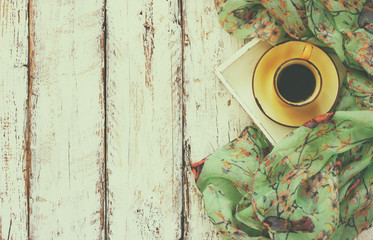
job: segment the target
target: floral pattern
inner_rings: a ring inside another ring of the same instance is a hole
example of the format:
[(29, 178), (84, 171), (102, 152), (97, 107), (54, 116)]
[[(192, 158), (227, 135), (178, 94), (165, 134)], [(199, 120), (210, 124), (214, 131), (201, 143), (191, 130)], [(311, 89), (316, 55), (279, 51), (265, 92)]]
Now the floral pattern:
[(207, 212), (213, 224), (217, 226), (221, 235), (225, 239), (342, 239), (352, 239), (373, 222), (373, 165), (370, 164), (373, 159), (373, 111), (362, 111), (358, 114), (351, 115), (350, 111), (338, 111), (323, 115), (306, 123), (287, 136), (267, 154), (270, 150), (270, 146), (261, 132), (254, 126), (247, 127), (239, 137), (201, 161), (191, 166), (193, 170), (203, 167), (196, 179), (203, 196)]
[(348, 68), (333, 112), (327, 113), (309, 121), (289, 134), (274, 147), (269, 144), (263, 134), (254, 126), (246, 127), (239, 137), (199, 162), (191, 164), (197, 185), (203, 196), (207, 213), (211, 221), (217, 228), (222, 239), (352, 239), (372, 224), (373, 220), (373, 131), (373, 38), (372, 1), (356, 0), (214, 0), (220, 23), (229, 34), (239, 38), (259, 38), (272, 44), (276, 44), (286, 38), (293, 38), (311, 42), (318, 45), (328, 51), (334, 51)]
[(311, 42), (334, 51), (345, 64), (351, 68), (360, 70), (363, 68), (369, 75), (371, 79), (373, 76), (373, 59), (372, 55), (373, 49), (372, 43), (373, 33), (373, 24), (372, 20), (373, 10), (372, 1), (356, 0), (321, 0), (319, 1), (309, 0), (220, 0), (215, 0), (215, 5), (218, 12), (219, 21), (223, 28), (230, 34), (238, 38), (250, 38), (257, 37), (272, 44), (276, 44), (285, 37)]

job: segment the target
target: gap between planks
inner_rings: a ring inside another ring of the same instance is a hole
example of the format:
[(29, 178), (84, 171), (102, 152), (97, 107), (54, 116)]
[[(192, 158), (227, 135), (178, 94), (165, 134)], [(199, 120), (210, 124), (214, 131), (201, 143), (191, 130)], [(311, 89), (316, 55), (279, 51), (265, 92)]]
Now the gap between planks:
[(31, 98), (33, 82), (31, 64), (31, 60), (33, 56), (32, 48), (32, 40), (31, 31), (32, 33), (31, 18), (32, 0), (29, 0), (27, 4), (27, 9), (28, 39), (28, 47), (27, 70), (27, 83), (28, 87), (27, 91), (27, 97), (26, 101), (27, 107), (25, 135), (25, 154), (24, 158), (26, 163), (25, 176), (25, 183), (27, 216), (26, 221), (27, 239), (30, 239), (30, 189), (31, 183), (30, 185), (31, 163)]
[(107, 30), (107, 0), (104, 0), (103, 13), (104, 17), (103, 18), (103, 53), (104, 57), (103, 76), (103, 84), (104, 106), (104, 160), (104, 184), (103, 188), (104, 192), (103, 212), (104, 222), (104, 240), (109, 239), (108, 236), (109, 229), (108, 220), (108, 183), (107, 167), (108, 151), (107, 130), (108, 132), (107, 123), (107, 39), (108, 35)]
[(189, 165), (186, 161), (190, 159), (190, 146), (185, 139), (186, 117), (185, 84), (185, 44), (187, 44), (186, 38), (185, 25), (185, 6), (183, 0), (178, 0), (179, 15), (180, 21), (178, 22), (180, 26), (181, 30), (181, 78), (181, 108), (182, 116), (181, 120), (182, 122), (181, 126), (182, 150), (182, 187), (182, 199), (181, 224), (181, 234), (180, 239), (182, 240), (186, 238), (188, 234), (189, 230), (189, 221), (188, 217), (190, 214), (190, 206), (189, 208), (190, 201), (189, 190), (188, 171)]

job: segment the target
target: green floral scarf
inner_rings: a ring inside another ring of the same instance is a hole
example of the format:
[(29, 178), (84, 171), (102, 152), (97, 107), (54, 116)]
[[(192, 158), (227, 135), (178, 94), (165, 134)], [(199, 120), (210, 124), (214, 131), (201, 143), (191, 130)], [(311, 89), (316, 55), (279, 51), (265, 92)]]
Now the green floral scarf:
[(239, 137), (201, 161), (191, 165), (199, 189), (202, 193), (207, 213), (211, 221), (217, 227), (223, 239), (351, 239), (370, 226), (373, 220), (373, 154), (373, 48), (373, 1), (359, 0), (215, 0), (219, 21), (225, 30), (236, 38), (257, 38), (275, 44), (284, 38), (304, 40), (315, 44), (330, 52), (336, 53), (347, 68), (347, 73), (340, 91), (340, 96), (333, 111), (311, 120), (295, 130), (273, 147), (269, 145), (263, 134), (254, 126), (246, 127)]

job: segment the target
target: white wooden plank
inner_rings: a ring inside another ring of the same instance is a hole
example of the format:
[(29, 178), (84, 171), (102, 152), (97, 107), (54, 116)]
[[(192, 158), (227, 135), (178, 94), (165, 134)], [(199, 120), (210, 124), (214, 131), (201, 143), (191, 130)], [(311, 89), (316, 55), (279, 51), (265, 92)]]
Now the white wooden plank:
[(24, 160), (25, 134), (26, 128), (25, 121), (26, 117), (27, 85), (28, 42), (27, 38), (28, 30), (27, 0), (0, 0), (0, 239), (27, 239), (27, 201), (26, 182), (24, 176), (25, 165), (23, 161)]
[(30, 126), (30, 214), (30, 239), (104, 239), (104, 151), (105, 147), (104, 134), (105, 130), (104, 123), (104, 39), (102, 26), (104, 21), (104, 0), (51, 0), (47, 1), (35, 0), (30, 3), (31, 28), (30, 37), (31, 41)]
[[(185, 137), (186, 161), (197, 162), (235, 138), (242, 131), (245, 126), (250, 125), (251, 121), (247, 114), (215, 75), (215, 68), (227, 59), (243, 45), (243, 41), (232, 38), (220, 27), (214, 5), (214, 1), (184, 1), (184, 16), (186, 37), (184, 54), (185, 64), (185, 107), (186, 115)], [(219, 239), (217, 233), (207, 217), (203, 208), (202, 200), (196, 188), (192, 174), (188, 170), (187, 177), (187, 190), (185, 194), (186, 204), (186, 239)]]
[(181, 106), (182, 94), (181, 83), (182, 63), (180, 14), (177, 0), (161, 1), (131, 1), (113, 0), (108, 2), (107, 12), (108, 16), (107, 100), (108, 130), (108, 233), (109, 239), (177, 239), (181, 238), (182, 186), (182, 117)]

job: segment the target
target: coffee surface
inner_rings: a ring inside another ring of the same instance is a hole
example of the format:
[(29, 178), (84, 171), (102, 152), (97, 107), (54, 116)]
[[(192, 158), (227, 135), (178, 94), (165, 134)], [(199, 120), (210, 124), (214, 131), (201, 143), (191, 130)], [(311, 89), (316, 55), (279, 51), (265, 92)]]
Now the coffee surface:
[(311, 70), (304, 66), (299, 64), (294, 64), (284, 68), (279, 74), (277, 82), (277, 87), (280, 95), (285, 99), (291, 102), (298, 103), (307, 100), (313, 93), (315, 89), (316, 85), (315, 78)]

